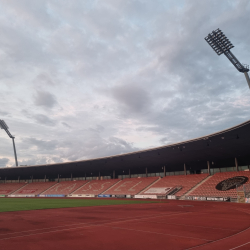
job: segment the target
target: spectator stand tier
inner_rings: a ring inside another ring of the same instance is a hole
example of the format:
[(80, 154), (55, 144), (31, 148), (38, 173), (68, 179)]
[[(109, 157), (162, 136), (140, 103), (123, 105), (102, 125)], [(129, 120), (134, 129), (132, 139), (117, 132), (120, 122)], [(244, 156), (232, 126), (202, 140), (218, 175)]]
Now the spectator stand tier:
[(121, 181), (105, 192), (104, 193), (104, 194), (117, 195), (135, 195), (139, 193), (144, 189), (160, 178), (158, 177), (147, 177), (145, 178), (133, 178), (125, 179)]

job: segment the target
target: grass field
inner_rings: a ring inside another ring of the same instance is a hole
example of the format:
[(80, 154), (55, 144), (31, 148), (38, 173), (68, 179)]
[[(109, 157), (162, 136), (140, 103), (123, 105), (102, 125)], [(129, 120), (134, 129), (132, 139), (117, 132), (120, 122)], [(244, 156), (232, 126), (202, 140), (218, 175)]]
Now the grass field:
[(156, 201), (137, 200), (127, 199), (128, 200), (122, 199), (124, 200), (114, 199), (65, 199), (55, 198), (57, 199), (49, 198), (0, 198), (0, 212), (16, 211), (31, 210), (43, 209), (62, 208), (92, 206), (115, 205), (130, 204), (147, 203), (151, 203)]

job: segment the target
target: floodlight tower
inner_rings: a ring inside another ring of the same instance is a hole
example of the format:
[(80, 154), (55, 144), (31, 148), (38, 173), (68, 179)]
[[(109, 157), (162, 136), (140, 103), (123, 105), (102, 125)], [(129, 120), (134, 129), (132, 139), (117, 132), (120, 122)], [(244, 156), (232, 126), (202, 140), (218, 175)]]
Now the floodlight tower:
[(234, 47), (227, 37), (226, 37), (220, 29), (218, 29), (209, 34), (208, 35), (205, 39), (207, 42), (217, 54), (218, 55), (224, 54), (230, 61), (235, 67), (238, 71), (244, 73), (248, 84), (250, 89), (250, 80), (249, 76), (247, 72), (249, 71), (249, 65), (241, 64), (238, 60), (233, 54), (230, 50), (231, 49)]
[(9, 137), (12, 139), (13, 143), (14, 152), (15, 158), (16, 166), (18, 166), (17, 156), (16, 152), (15, 143), (14, 141), (15, 137), (11, 135), (11, 132), (10, 134), (9, 129), (7, 125), (4, 121), (5, 120), (0, 120), (0, 128), (5, 130)]

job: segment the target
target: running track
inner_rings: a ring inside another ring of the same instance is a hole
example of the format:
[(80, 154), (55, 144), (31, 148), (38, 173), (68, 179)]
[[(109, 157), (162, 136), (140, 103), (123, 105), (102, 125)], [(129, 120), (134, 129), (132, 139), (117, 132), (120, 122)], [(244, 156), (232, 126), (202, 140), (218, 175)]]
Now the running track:
[(244, 204), (226, 203), (191, 201), (169, 201), (166, 203), (159, 203), (124, 205), (89, 207), (55, 209), (0, 213), (0, 249), (3, 250), (62, 250), (66, 249), (73, 250), (78, 250), (82, 249), (91, 250), (141, 250), (160, 250), (167, 249), (172, 250), (183, 249), (206, 250), (210, 249), (231, 250), (243, 250), (250, 249), (250, 204)]

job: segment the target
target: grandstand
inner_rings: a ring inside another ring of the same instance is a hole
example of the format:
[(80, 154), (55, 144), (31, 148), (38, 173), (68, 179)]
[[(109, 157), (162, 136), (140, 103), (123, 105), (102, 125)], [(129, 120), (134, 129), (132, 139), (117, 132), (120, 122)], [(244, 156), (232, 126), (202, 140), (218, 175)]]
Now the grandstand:
[(22, 187), (26, 185), (26, 183), (3, 183), (1, 184), (0, 185), (0, 195), (9, 195)]
[(111, 188), (105, 192), (104, 193), (104, 194), (119, 195), (135, 195), (137, 194), (150, 185), (155, 182), (160, 178), (156, 177), (148, 177), (146, 178), (135, 178), (125, 179), (119, 182)]
[(24, 186), (13, 193), (12, 195), (21, 196), (30, 195), (34, 196), (40, 194), (49, 188), (57, 184), (56, 182), (33, 182), (35, 183), (30, 183)]
[(54, 185), (42, 193), (40, 194), (45, 195), (67, 195), (73, 192), (78, 189), (89, 181), (83, 181), (63, 181)]
[(177, 196), (181, 196), (188, 192), (188, 191), (199, 183), (203, 180), (208, 177), (208, 174), (196, 174), (192, 175), (184, 175), (170, 176), (166, 176), (156, 183), (149, 188), (145, 190), (142, 194), (166, 195), (166, 194), (170, 192), (176, 188), (181, 188), (174, 194)]
[(87, 194), (94, 195), (98, 195), (102, 193), (121, 180), (118, 179), (110, 179), (106, 180), (93, 180), (77, 190), (71, 194), (76, 195), (80, 195)]
[(190, 196), (207, 197), (230, 197), (235, 198), (237, 197), (237, 193), (236, 188), (231, 189), (227, 190), (220, 190), (216, 189), (216, 186), (221, 182), (230, 178), (232, 178), (238, 176), (244, 176), (248, 178), (248, 181), (245, 183), (248, 184), (250, 180), (250, 172), (248, 171), (241, 171), (237, 172), (227, 172), (217, 173), (210, 177), (207, 181), (203, 183), (195, 189), (189, 194)]

